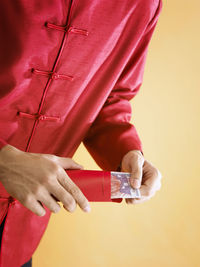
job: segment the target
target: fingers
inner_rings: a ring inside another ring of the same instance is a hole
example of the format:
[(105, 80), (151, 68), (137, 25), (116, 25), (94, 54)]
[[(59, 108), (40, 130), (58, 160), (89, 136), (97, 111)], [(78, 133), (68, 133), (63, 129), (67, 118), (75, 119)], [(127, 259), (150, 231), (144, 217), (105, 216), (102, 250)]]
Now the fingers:
[(126, 199), (126, 203), (129, 204), (140, 204), (149, 200), (151, 198), (142, 198), (140, 199)]
[(58, 180), (61, 185), (68, 191), (78, 204), (83, 211), (88, 212), (90, 211), (90, 207), (89, 203), (87, 199), (81, 191), (76, 185), (70, 178), (62, 168), (60, 175), (58, 176)]
[(142, 180), (143, 173), (143, 169), (144, 159), (142, 155), (138, 153), (138, 155), (133, 157), (131, 163), (130, 162), (131, 172), (130, 183), (132, 187), (136, 189), (140, 188)]
[[(160, 172), (155, 168), (151, 166), (149, 172), (150, 174), (147, 180), (146, 178), (140, 188), (141, 198), (142, 199), (126, 199), (126, 203), (129, 204), (137, 204), (142, 203), (149, 200), (150, 199), (155, 195), (156, 191), (160, 190), (161, 186), (161, 180), (162, 176)], [(148, 173), (147, 174), (148, 176)]]
[(132, 203), (130, 204), (137, 204), (145, 202), (151, 199), (151, 198), (157, 193), (155, 192), (159, 190), (161, 186), (158, 187), (157, 184), (155, 187), (151, 187), (144, 185), (142, 185), (140, 189), (141, 194), (141, 198), (139, 199), (140, 198), (131, 199), (127, 199), (126, 203), (127, 202), (128, 204)]
[[(154, 195), (156, 191), (160, 190), (161, 186), (161, 180), (162, 176), (159, 170), (154, 167), (155, 166), (149, 165), (148, 166), (148, 172), (146, 174), (146, 179), (145, 179), (143, 185), (141, 187), (140, 192), (141, 190), (141, 195), (148, 197), (148, 196), (150, 197)], [(144, 175), (144, 179), (145, 177)]]
[(42, 202), (50, 211), (54, 213), (58, 213), (59, 212), (61, 208), (59, 204), (56, 201), (49, 193), (45, 188), (41, 188), (43, 189), (40, 189), (40, 194), (37, 195), (37, 200)]
[(55, 169), (56, 179), (50, 179), (46, 185), (46, 187), (49, 193), (49, 195), (48, 199), (42, 199), (42, 201), (51, 211), (55, 212), (58, 207), (57, 208), (55, 203), (58, 203), (55, 201), (61, 201), (63, 205), (63, 206), (67, 211), (72, 212), (76, 209), (76, 204), (78, 203), (80, 207), (81, 208), (86, 212), (90, 212), (90, 208), (89, 203), (81, 191), (73, 182), (66, 173), (64, 169), (83, 169), (83, 166), (77, 163), (70, 158), (60, 157), (53, 155), (45, 154), (46, 157), (54, 161), (55, 162), (57, 167)]
[[(76, 206), (76, 202), (70, 193), (67, 192), (58, 182), (54, 181), (55, 182), (48, 186), (48, 190), (44, 187), (39, 187), (36, 192), (33, 193), (35, 194), (30, 194), (25, 197), (27, 198), (20, 201), (25, 207), (26, 207), (34, 213), (39, 216), (44, 216), (46, 212), (42, 204), (44, 204), (50, 211), (54, 213), (58, 213), (59, 212), (61, 208), (57, 201), (61, 201), (63, 203), (64, 207), (67, 211), (72, 212), (75, 210)], [(52, 195), (49, 193), (52, 192)]]
[(52, 189), (49, 189), (53, 195), (53, 197), (62, 202), (63, 206), (67, 211), (72, 212), (76, 209), (76, 202), (75, 200), (70, 193), (66, 191), (64, 187), (59, 183), (59, 182), (55, 183), (55, 184)]
[[(45, 213), (45, 205), (51, 212), (58, 212), (60, 209), (60, 205), (56, 202), (60, 200), (63, 202), (65, 208), (71, 211), (76, 207), (76, 200), (82, 208), (86, 208), (88, 203), (80, 190), (79, 191), (73, 183), (70, 187), (70, 179), (67, 175), (64, 169), (83, 169), (83, 166), (77, 163), (70, 158), (59, 157), (51, 154), (44, 154), (25, 152), (20, 151), (18, 156), (16, 158), (16, 151), (10, 151), (6, 157), (5, 172), (6, 179), (2, 181), (6, 190), (9, 194), (34, 213), (39, 216), (43, 216)], [(59, 177), (62, 172), (61, 179), (65, 187), (60, 184), (57, 178)]]
[(51, 194), (52, 194), (52, 198), (57, 201), (61, 201), (63, 204), (63, 206), (67, 211), (72, 212), (76, 209), (76, 204), (78, 203), (81, 208), (86, 212), (90, 211), (89, 203), (83, 194), (80, 190), (71, 180), (64, 170), (65, 169), (84, 169), (84, 167), (76, 162), (70, 158), (60, 157), (53, 155), (49, 154), (45, 154), (46, 157), (54, 161), (56, 164), (58, 168), (56, 168), (57, 178), (57, 179), (53, 181), (52, 180), (50, 185), (48, 185), (48, 189)]
[(61, 207), (60, 206), (55, 200), (44, 187), (39, 187), (35, 193), (36, 194), (31, 194), (29, 193), (24, 200), (20, 201), (22, 204), (34, 213), (39, 216), (44, 216), (46, 212), (42, 204), (44, 204), (50, 211), (55, 213), (59, 212)]
[(77, 163), (73, 160), (70, 158), (62, 157), (54, 156), (54, 161), (64, 169), (81, 169), (85, 168), (81, 165)]
[(152, 197), (155, 193), (157, 190), (159, 182), (160, 183), (157, 178), (158, 177), (153, 176), (152, 177), (147, 180), (149, 181), (145, 181), (147, 182), (141, 186), (140, 191), (142, 197)]
[(36, 199), (34, 195), (28, 195), (25, 200), (21, 201), (20, 201), (22, 205), (23, 205), (34, 213), (39, 216), (44, 216), (46, 213), (45, 209), (43, 207)]

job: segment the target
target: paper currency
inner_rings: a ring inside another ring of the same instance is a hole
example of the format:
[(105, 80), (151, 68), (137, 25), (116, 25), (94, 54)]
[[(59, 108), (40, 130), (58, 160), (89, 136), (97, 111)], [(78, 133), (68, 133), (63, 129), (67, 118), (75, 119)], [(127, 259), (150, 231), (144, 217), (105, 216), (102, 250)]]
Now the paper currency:
[(130, 173), (122, 172), (111, 172), (111, 197), (112, 199), (117, 198), (141, 198), (140, 190), (138, 189), (133, 189), (130, 184)]

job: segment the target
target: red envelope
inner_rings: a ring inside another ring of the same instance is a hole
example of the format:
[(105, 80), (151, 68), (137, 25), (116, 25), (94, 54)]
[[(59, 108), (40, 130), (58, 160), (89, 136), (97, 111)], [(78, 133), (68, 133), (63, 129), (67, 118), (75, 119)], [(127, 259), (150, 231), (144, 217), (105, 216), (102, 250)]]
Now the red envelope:
[(111, 173), (110, 171), (90, 170), (71, 170), (67, 169), (69, 170), (65, 170), (68, 175), (73, 182), (79, 187), (88, 200), (88, 201), (97, 202), (118, 202), (118, 203), (122, 202), (122, 198), (116, 199), (111, 199)]

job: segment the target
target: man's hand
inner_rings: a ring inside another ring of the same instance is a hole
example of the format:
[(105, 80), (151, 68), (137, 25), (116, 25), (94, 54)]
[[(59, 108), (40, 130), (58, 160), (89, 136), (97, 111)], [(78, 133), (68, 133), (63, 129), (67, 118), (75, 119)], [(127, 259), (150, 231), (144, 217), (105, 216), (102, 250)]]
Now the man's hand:
[(56, 213), (60, 210), (60, 206), (56, 201), (61, 201), (65, 209), (72, 212), (76, 209), (76, 203), (86, 212), (90, 211), (90, 207), (88, 201), (81, 191), (68, 176), (64, 169), (83, 169), (83, 167), (75, 162), (71, 158), (59, 157), (54, 155), (24, 152), (10, 145), (5, 145), (0, 151), (0, 180), (9, 194), (34, 213), (39, 216), (45, 215), (45, 210), (42, 203), (53, 212)]
[(131, 174), (130, 182), (132, 187), (136, 189), (137, 188), (139, 188), (141, 193), (141, 199), (126, 199), (126, 203), (129, 204), (134, 204), (141, 203), (148, 200), (152, 197), (153, 197), (157, 190), (159, 190), (161, 186), (161, 180), (162, 176), (159, 170), (152, 165), (151, 163), (144, 159), (143, 155), (142, 154), (139, 150), (131, 150), (123, 157), (121, 165), (121, 171), (126, 172), (130, 172)]

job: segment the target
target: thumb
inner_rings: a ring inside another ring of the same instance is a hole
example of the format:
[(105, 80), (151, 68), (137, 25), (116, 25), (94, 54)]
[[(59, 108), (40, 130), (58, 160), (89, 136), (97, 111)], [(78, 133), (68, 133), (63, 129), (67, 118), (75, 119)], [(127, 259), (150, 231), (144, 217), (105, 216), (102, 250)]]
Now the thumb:
[(58, 157), (57, 155), (56, 159), (57, 163), (64, 169), (83, 169), (85, 168), (81, 165), (75, 162), (73, 159), (65, 157)]
[(139, 160), (135, 160), (132, 164), (131, 168), (131, 172), (130, 183), (132, 187), (136, 189), (140, 188), (142, 180), (143, 172), (143, 166), (144, 160), (140, 158), (137, 159)]

